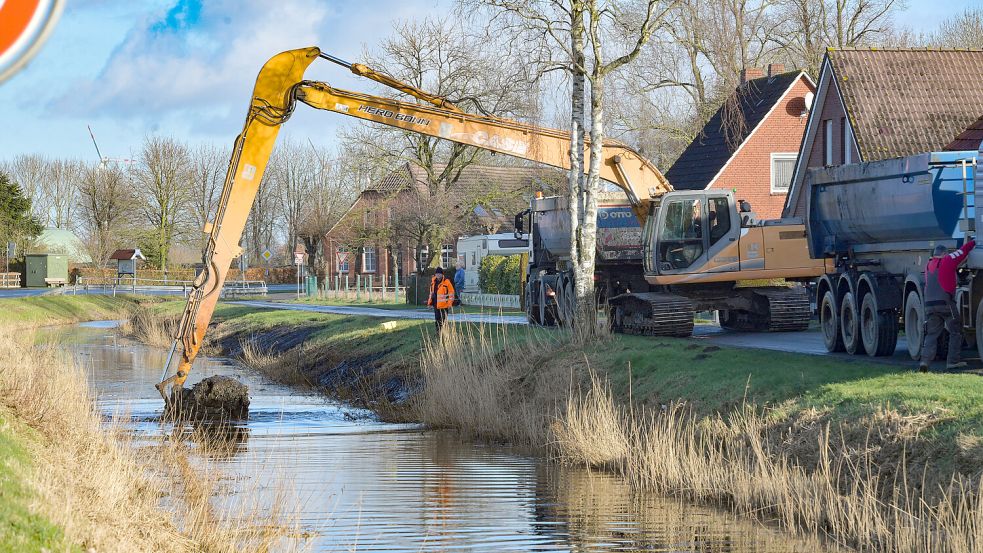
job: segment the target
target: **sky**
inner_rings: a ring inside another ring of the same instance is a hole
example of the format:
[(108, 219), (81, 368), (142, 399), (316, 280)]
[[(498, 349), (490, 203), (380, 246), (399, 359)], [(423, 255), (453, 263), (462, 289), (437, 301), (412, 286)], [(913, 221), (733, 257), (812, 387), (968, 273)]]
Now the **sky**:
[[(172, 136), (193, 145), (201, 143), (230, 144), (242, 126), (253, 82), (260, 67), (271, 55), (287, 49), (314, 46), (344, 59), (358, 62), (363, 51), (389, 35), (395, 20), (446, 15), (454, 0), (68, 0), (61, 18), (44, 47), (25, 69), (0, 85), (0, 161), (29, 152), (94, 161), (98, 160), (86, 126), (91, 125), (103, 156), (125, 159), (136, 154), (145, 136), (156, 133)], [(346, 118), (300, 107), (280, 135), (329, 148)], [(983, 0), (910, 0), (896, 22), (917, 32), (931, 31), (942, 19), (982, 4)], [(318, 59), (305, 76), (351, 90), (370, 91), (370, 84), (339, 67)]]

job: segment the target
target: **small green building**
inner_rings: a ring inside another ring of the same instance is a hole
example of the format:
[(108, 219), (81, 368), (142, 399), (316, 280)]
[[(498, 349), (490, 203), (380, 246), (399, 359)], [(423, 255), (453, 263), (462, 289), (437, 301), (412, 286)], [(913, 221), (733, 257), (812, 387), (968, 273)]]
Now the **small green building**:
[(51, 253), (34, 253), (25, 255), (26, 287), (42, 287), (64, 285), (68, 283), (68, 255)]

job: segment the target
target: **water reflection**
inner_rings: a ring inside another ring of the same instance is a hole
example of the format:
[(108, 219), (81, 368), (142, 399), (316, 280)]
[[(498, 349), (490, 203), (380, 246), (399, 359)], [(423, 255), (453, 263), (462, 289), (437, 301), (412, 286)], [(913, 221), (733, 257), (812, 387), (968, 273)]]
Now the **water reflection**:
[(161, 402), (153, 387), (166, 353), (109, 336), (104, 327), (83, 327), (46, 336), (45, 341), (61, 341), (82, 360), (93, 388), (99, 392), (99, 407), (108, 415), (124, 415), (132, 432), (145, 439), (167, 436), (188, 441), (199, 457), (231, 476), (215, 504), (228, 508), (245, 503), (273, 510), (274, 505), (298, 505), (297, 520), (310, 548), (316, 551), (574, 551), (770, 552), (819, 551), (817, 544), (799, 542), (716, 510), (697, 507), (670, 498), (634, 493), (616, 477), (580, 469), (559, 467), (502, 447), (462, 442), (451, 433), (426, 431), (417, 425), (383, 424), (367, 413), (267, 382), (218, 359), (201, 359), (192, 378), (223, 374), (238, 377), (249, 385), (252, 399), (250, 420), (234, 424), (173, 426), (159, 421)]

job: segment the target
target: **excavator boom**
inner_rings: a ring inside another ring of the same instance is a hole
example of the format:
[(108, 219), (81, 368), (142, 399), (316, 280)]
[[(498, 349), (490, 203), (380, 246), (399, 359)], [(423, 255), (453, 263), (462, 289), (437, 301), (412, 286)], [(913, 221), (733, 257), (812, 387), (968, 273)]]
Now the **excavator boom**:
[[(270, 59), (259, 72), (243, 130), (235, 141), (224, 186), (203, 252), (204, 269), (195, 281), (164, 371), (167, 377), (178, 343), (182, 346), (176, 374), (161, 380), (157, 387), (166, 403), (170, 403), (170, 387), (182, 387), (200, 348), (233, 259), (241, 253), (239, 241), (281, 125), (289, 118), (298, 100), (313, 107), (505, 154), (569, 170), (571, 139), (567, 132), (494, 117), (466, 113), (445, 99), (425, 92), (360, 64), (350, 64), (312, 48), (284, 51)], [(621, 188), (626, 194), (642, 226), (649, 214), (649, 201), (673, 189), (652, 163), (626, 145), (613, 140), (604, 142), (600, 176)], [(427, 103), (422, 105), (333, 88), (326, 83), (302, 80), (306, 68), (319, 57), (343, 65), (354, 73), (375, 80)]]

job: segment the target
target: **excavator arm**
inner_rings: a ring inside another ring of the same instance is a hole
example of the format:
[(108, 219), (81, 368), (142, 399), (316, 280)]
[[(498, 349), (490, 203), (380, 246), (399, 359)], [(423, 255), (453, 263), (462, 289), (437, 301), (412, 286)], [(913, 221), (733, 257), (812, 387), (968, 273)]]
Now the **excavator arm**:
[[(570, 134), (566, 132), (494, 117), (465, 113), (446, 99), (427, 93), (360, 64), (351, 64), (321, 52), (317, 47), (279, 53), (265, 64), (258, 75), (244, 128), (235, 141), (224, 186), (203, 252), (204, 269), (195, 280), (160, 382), (157, 387), (166, 403), (171, 402), (169, 388), (183, 385), (200, 348), (233, 259), (241, 253), (240, 239), (280, 127), (290, 116), (299, 101), (313, 107), (387, 125), (565, 169), (570, 167)], [(640, 223), (644, 225), (648, 213), (650, 200), (672, 190), (668, 182), (652, 163), (626, 145), (609, 139), (604, 142), (600, 177), (615, 184), (625, 192)], [(343, 65), (356, 74), (379, 82), (428, 103), (410, 103), (334, 88), (325, 83), (303, 80), (304, 71), (318, 57)], [(176, 373), (166, 378), (179, 343), (182, 349)]]

